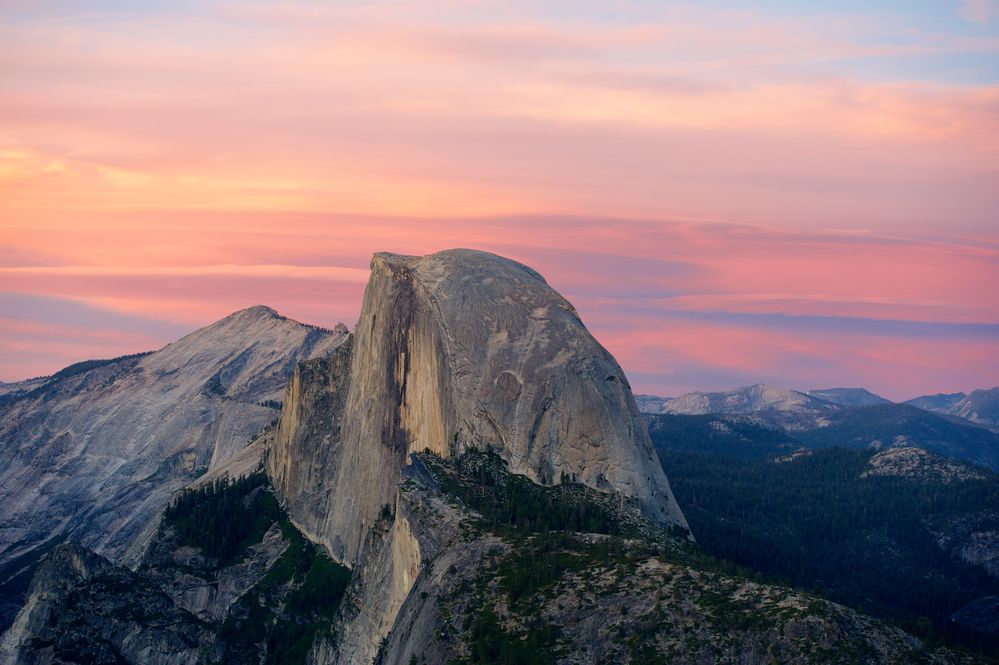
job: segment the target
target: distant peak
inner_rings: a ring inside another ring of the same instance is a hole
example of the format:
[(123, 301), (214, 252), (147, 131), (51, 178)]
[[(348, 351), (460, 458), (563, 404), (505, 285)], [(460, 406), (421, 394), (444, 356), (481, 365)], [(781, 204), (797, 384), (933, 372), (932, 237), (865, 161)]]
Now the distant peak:
[(807, 390), (806, 395), (844, 406), (851, 406), (855, 407), (889, 403), (890, 401), (862, 387), (835, 387), (829, 388)]
[(811, 389), (804, 392), (810, 393), (836, 392), (843, 392), (847, 391), (852, 392), (856, 392), (871, 393), (866, 388), (860, 387), (832, 387), (828, 388)]
[(349, 330), (345, 324), (337, 323), (332, 329), (299, 321), (283, 315), (270, 306), (264, 305), (257, 305), (238, 310), (196, 331), (191, 334), (223, 334), (227, 336), (239, 331), (249, 332), (277, 325), (286, 329), (299, 328), (318, 330), (342, 336), (349, 334)]
[(790, 389), (783, 388), (769, 384), (761, 383), (757, 383), (752, 385), (737, 389), (731, 392), (752, 391), (767, 394), (775, 394), (788, 395), (797, 392)]
[(235, 312), (226, 318), (253, 316), (251, 317), (284, 318), (277, 311), (270, 307), (265, 305), (255, 305)]

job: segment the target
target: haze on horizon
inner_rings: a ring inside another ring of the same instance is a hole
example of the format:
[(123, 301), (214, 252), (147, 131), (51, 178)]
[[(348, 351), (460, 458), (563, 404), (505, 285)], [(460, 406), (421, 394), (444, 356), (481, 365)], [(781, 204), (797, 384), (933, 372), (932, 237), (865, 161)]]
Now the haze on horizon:
[(637, 392), (672, 394), (765, 382), (797, 389), (861, 385), (893, 399), (999, 385), (999, 3), (992, 1), (858, 3), (670, 3), (378, 2), (374, 3), (154, 2), (25, 2), (0, 2), (0, 380), (47, 374), (78, 360), (153, 349), (242, 307), (264, 303), (297, 320), (328, 326), (356, 321), (371, 253), (386, 250), (418, 255), (460, 245), (496, 252), (532, 265), (577, 306), (585, 323), (622, 364)]

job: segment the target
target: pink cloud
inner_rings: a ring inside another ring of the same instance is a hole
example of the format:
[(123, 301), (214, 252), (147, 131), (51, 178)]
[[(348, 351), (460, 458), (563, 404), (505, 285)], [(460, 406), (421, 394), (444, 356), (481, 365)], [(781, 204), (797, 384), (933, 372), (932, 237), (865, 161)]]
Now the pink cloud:
[(960, 4), (960, 12), (961, 16), (971, 21), (979, 23), (988, 23), (999, 11), (992, 0), (963, 0)]
[[(672, 10), (650, 21), (613, 25), (545, 20), (526, 12), (498, 24), (480, 11), (464, 7), (447, 23), (418, 3), (405, 8), (326, 8), (312, 4), (226, 9), (200, 16), (73, 25), (19, 23), (4, 30), (1, 51), (8, 83), (0, 88), (0, 192), (10, 210), (156, 208), (339, 211), (423, 216), (540, 213), (711, 219), (763, 224), (925, 229), (946, 221), (980, 233), (996, 204), (997, 138), (995, 86), (860, 81), (828, 73), (773, 69), (836, 57), (876, 57), (847, 30), (744, 13), (705, 16), (692, 10)], [(967, 43), (930, 35), (919, 52), (991, 52), (999, 49), (996, 40)], [(543, 61), (525, 68), (524, 57)]]
[[(862, 79), (829, 66), (833, 60), (924, 57), (935, 54), (996, 54), (996, 38), (924, 33), (910, 39), (870, 39), (877, 27), (835, 17), (803, 19), (701, 9), (618, 7), (621, 20), (601, 23), (566, 5), (571, 20), (544, 15), (531, 6), (455, 3), (443, 21), (438, 6), (422, 2), (355, 7), (304, 2), (215, 6), (201, 13), (7, 21), (0, 31), (0, 255), (18, 258), (0, 271), (0, 291), (63, 298), (104, 311), (194, 327), (261, 301), (297, 318), (327, 325), (356, 318), (368, 255), (384, 249), (420, 254), (460, 245), (497, 251), (532, 264), (576, 302), (586, 321), (648, 391), (698, 388), (694, 376), (736, 381), (753, 376), (819, 384), (866, 381), (889, 392), (969, 387), (995, 373), (996, 346), (972, 326), (998, 324), (999, 255), (994, 212), (999, 206), (999, 89), (990, 84)], [(32, 353), (32, 329), (8, 324), (0, 365), (6, 377), (52, 370), (71, 356), (107, 355), (140, 342), (68, 326), (62, 353), (46, 331)], [(946, 325), (931, 335), (886, 327), (890, 321)], [(815, 329), (824, 319), (860, 321), (839, 335)], [(772, 317), (803, 321), (796, 335)], [(989, 15), (984, 3), (966, 3), (973, 17)]]

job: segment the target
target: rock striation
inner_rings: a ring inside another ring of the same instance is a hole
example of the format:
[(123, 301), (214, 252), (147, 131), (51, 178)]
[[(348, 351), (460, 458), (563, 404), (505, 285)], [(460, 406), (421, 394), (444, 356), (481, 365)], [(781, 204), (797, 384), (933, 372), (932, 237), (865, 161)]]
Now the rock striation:
[(659, 524), (687, 527), (653, 451), (626, 378), (616, 361), (587, 331), (574, 308), (535, 271), (517, 262), (484, 252), (461, 249), (420, 257), (383, 253), (375, 254), (359, 321), (351, 341), (330, 358), (300, 366), (286, 392), (281, 422), (268, 463), (269, 472), (294, 521), (343, 561), (354, 565), (372, 524), (384, 506), (395, 504), (398, 483), (411, 453), (426, 450), (448, 457), (470, 448), (493, 448), (508, 462), (511, 471), (547, 485), (568, 477), (636, 504), (647, 517)]
[(399, 495), (399, 486), (411, 472), (412, 454), (425, 451), (448, 459), (471, 449), (496, 451), (512, 471), (545, 486), (572, 480), (612, 496), (656, 524), (689, 533), (652, 446), (624, 373), (610, 354), (589, 334), (573, 307), (535, 271), (517, 262), (483, 252), (460, 249), (419, 257), (383, 253), (375, 254), (358, 324), (350, 339), (329, 356), (300, 364), (285, 393), (283, 411), (267, 461), (268, 475), (295, 525), (355, 571), (351, 607), (337, 627), (339, 647), (315, 655), (316, 662), (368, 663), (392, 629), (429, 557), (438, 552), (446, 528), (429, 528)]

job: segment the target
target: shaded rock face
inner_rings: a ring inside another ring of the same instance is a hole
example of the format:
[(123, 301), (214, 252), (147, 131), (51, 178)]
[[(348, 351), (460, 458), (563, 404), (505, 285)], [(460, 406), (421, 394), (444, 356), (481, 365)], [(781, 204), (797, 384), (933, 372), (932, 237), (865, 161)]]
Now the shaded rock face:
[(875, 404), (882, 404), (890, 401), (863, 388), (828, 388), (826, 389), (816, 389), (805, 391), (808, 395), (844, 406), (867, 406)]
[(985, 390), (975, 390), (965, 397), (951, 408), (950, 413), (954, 415), (982, 425), (994, 428), (999, 426), (999, 386)]
[(987, 596), (972, 602), (963, 607), (952, 615), (952, 620), (959, 625), (986, 634), (999, 634), (999, 597)]
[(926, 395), (907, 400), (902, 403), (910, 405), (926, 410), (938, 413), (950, 414), (951, 410), (959, 403), (968, 396), (962, 392), (956, 393), (940, 393), (933, 395)]
[(574, 308), (529, 267), (494, 255), (470, 250), (451, 250), (423, 257), (376, 253), (353, 343), (327, 365), (300, 368), (288, 389), (277, 439), (268, 461), (269, 472), (293, 519), (343, 561), (355, 563), (370, 528), (383, 506), (394, 504), (397, 484), (411, 452), (427, 449), (447, 457), (469, 448), (494, 448), (509, 463), (511, 470), (547, 485), (571, 476), (591, 487), (623, 496), (657, 524), (687, 526), (656, 458), (624, 374), (612, 357), (585, 329)]
[(0, 645), (0, 662), (10, 665), (87, 662), (94, 663), (155, 663), (165, 665), (198, 663), (200, 650), (209, 644), (211, 633), (192, 615), (177, 606), (166, 594), (137, 574), (112, 564), (108, 560), (77, 545), (60, 545), (49, 554), (37, 571), (25, 606)]
[(274, 523), (266, 533), (260, 543), (251, 546), (243, 559), (232, 565), (222, 568), (204, 557), (197, 548), (178, 546), (169, 531), (160, 533), (142, 562), (141, 571), (182, 608), (204, 621), (217, 622), (224, 619), (233, 603), (261, 580), (287, 548), (288, 542), (282, 535), (280, 527)]
[[(151, 354), (108, 362), (76, 373), (65, 371), (16, 391), (11, 387), (0, 406), (0, 596), (8, 596), (6, 582), (17, 573), (26, 574), (45, 550), (66, 537), (116, 561), (175, 492), (205, 471), (222, 466), (279, 414), (276, 405), (298, 361), (327, 354), (347, 337), (346, 328), (330, 331), (300, 324), (261, 306), (238, 312)], [(7, 611), (0, 618), (0, 631), (13, 616)]]
[[(132, 569), (114, 563), (77, 544), (60, 544), (43, 558), (32, 581), (27, 600), (0, 643), (0, 665), (57, 664), (66, 663), (168, 665), (192, 663), (232, 665), (270, 663), (302, 664), (317, 632), (329, 633), (350, 572), (332, 563), (320, 547), (305, 540), (286, 519), (259, 470), (238, 481), (225, 480), (185, 495), (184, 503), (164, 513), (140, 562)], [(238, 545), (218, 547), (223, 530)]]

